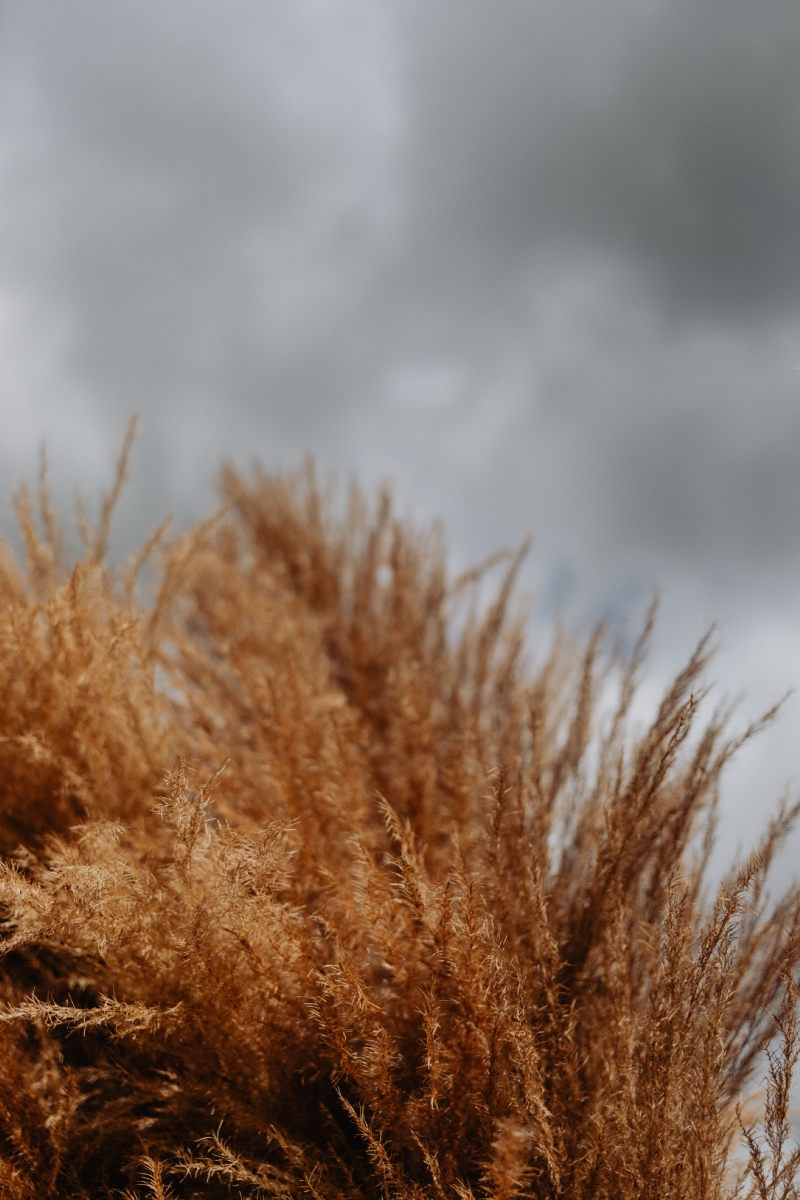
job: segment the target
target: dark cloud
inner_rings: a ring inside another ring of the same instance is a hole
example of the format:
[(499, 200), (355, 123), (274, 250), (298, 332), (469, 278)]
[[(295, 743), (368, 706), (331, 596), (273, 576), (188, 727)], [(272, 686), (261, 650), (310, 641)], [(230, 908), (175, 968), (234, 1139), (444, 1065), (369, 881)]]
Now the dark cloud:
[(794, 68), (800, 41), (800, 10), (793, 4), (666, 2), (536, 3), (439, 0), (376, 10), (363, 3), (118, 3), (78, 0), (68, 6), (36, 0), (6, 4), (3, 14), (5, 296), (20, 329), (12, 336), (23, 364), (43, 340), (55, 347), (50, 399), (39, 394), (39, 425), (45, 430), (59, 405), (79, 403), (109, 447), (130, 410), (144, 411), (146, 461), (159, 502), (188, 494), (191, 508), (220, 451), (294, 457), (303, 444), (363, 469), (379, 463), (403, 478), (433, 475), (431, 457), (452, 472), (430, 495), (474, 496), (481, 515), (468, 523), (488, 542), (520, 510), (555, 543), (599, 538), (605, 555), (641, 554), (700, 562), (796, 556), (795, 385), (791, 355), (770, 361), (772, 323), (785, 324), (799, 304), (800, 77)]
[(796, 69), (800, 38), (800, 12), (796, 5), (698, 2), (563, 4), (442, 0), (415, 8), (411, 101), (416, 135), (412, 156), (419, 221), (428, 242), (441, 244), (440, 254), (457, 262), (471, 255), (508, 273), (520, 257), (559, 243), (618, 254), (648, 274), (676, 306), (760, 315), (800, 293), (800, 78)]
[[(393, 111), (385, 99), (382, 22), (363, 4), (346, 5), (357, 28), (349, 32), (323, 5), (243, 4), (235, 7), (177, 1), (169, 5), (96, 3), (9, 5), (5, 10), (6, 196), (2, 215), (7, 253), (6, 280), (16, 306), (25, 302), (42, 327), (66, 325), (61, 370), (89, 397), (101, 422), (118, 428), (123, 414), (139, 408), (152, 435), (146, 454), (150, 462), (165, 438), (171, 441), (168, 456), (181, 460), (186, 441), (213, 454), (253, 445), (253, 427), (295, 447), (325, 417), (324, 384), (346, 374), (348, 320), (380, 253), (384, 227), (389, 220), (382, 179), (391, 166)], [(188, 415), (195, 429), (181, 436)]]
[[(725, 677), (767, 699), (800, 677), (800, 640), (794, 631), (800, 577), (800, 108), (800, 7), (792, 0), (467, 0), (236, 0), (7, 0), (0, 11), (0, 394), (2, 471), (9, 484), (33, 467), (37, 440), (47, 434), (61, 492), (77, 477), (91, 490), (103, 479), (130, 412), (143, 414), (134, 483), (123, 511), (123, 542), (171, 507), (184, 519), (208, 507), (212, 473), (223, 454), (282, 466), (312, 449), (324, 466), (396, 479), (402, 506), (447, 519), (459, 562), (536, 533), (539, 545), (529, 573), (548, 618), (561, 605), (580, 618), (634, 609), (659, 579), (667, 596), (658, 672), (671, 670), (709, 617), (720, 615), (733, 645)], [(788, 739), (772, 764), (788, 763)]]

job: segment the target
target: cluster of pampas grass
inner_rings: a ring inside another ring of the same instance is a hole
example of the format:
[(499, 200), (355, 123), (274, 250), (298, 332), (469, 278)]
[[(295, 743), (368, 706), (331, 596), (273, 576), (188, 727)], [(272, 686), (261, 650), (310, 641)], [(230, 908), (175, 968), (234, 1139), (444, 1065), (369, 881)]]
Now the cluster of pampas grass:
[[(511, 1200), (515, 1197), (624, 1200), (791, 1199), (800, 1161), (790, 1135), (790, 1087), (797, 1050), (795, 984), (800, 958), (800, 890), (770, 902), (766, 874), (798, 808), (779, 809), (755, 855), (712, 890), (705, 884), (720, 773), (745, 736), (730, 736), (725, 714), (699, 718), (709, 646), (704, 641), (667, 691), (648, 730), (636, 732), (630, 715), (651, 621), (632, 651), (599, 633), (584, 645), (558, 638), (538, 667), (528, 660), (512, 593), (519, 557), (448, 580), (440, 535), (415, 532), (395, 516), (387, 494), (371, 506), (355, 489), (339, 508), (306, 470), (290, 476), (222, 474), (223, 505), (215, 517), (170, 543), (162, 531), (122, 570), (107, 565), (108, 522), (125, 470), (125, 455), (95, 531), (82, 522), (84, 554), (68, 564), (44, 479), (37, 504), (18, 499), (27, 567), (6, 550), (0, 563), (0, 906), (0, 1196), (18, 1200), (52, 1197), (308, 1197), (317, 1200)], [(502, 567), (493, 601), (480, 600), (482, 581)], [(149, 557), (151, 588), (138, 582)]]

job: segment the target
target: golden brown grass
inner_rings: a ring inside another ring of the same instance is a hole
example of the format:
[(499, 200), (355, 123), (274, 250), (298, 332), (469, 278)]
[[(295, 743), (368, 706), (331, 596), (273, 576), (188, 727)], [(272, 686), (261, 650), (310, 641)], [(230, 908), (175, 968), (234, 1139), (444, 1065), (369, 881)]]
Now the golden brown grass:
[[(756, 854), (707, 899), (704, 885), (720, 774), (739, 744), (723, 713), (698, 726), (709, 647), (704, 641), (665, 695), (649, 729), (637, 735), (629, 717), (652, 620), (630, 655), (598, 633), (583, 648), (562, 638), (537, 668), (526, 659), (522, 618), (511, 611), (518, 557), (510, 560), (493, 604), (475, 602), (485, 570), (448, 582), (440, 536), (407, 529), (384, 494), (373, 509), (354, 491), (343, 513), (321, 495), (310, 470), (286, 477), (223, 475), (221, 513), (169, 545), (162, 535), (121, 572), (106, 565), (108, 528), (125, 461), (96, 531), (84, 527), (84, 556), (68, 567), (43, 479), (37, 516), (23, 493), (18, 507), (29, 560), (23, 570), (6, 549), (0, 567), (1, 860), (0, 1197), (308, 1197), (317, 1200), (510, 1200), (514, 1197), (703, 1200), (736, 1194), (761, 1200), (797, 1197), (798, 1161), (788, 1127), (791, 1076), (797, 1053), (795, 982), (800, 961), (800, 891), (769, 903), (765, 876), (798, 808), (780, 809)], [(148, 552), (161, 556), (154, 595), (144, 595), (136, 576)], [(744, 1114), (765, 1069), (768, 1086), (761, 1120)], [(614, 711), (597, 701), (600, 687), (617, 695)]]

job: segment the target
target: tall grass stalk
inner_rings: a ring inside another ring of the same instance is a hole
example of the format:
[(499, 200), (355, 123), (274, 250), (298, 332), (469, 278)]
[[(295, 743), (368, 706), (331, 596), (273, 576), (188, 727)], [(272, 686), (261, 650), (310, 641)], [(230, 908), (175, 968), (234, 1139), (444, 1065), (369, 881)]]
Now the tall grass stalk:
[[(4, 548), (0, 565), (0, 939), (0, 1196), (12, 1198), (302, 1196), (315, 1200), (514, 1200), (712, 1200), (796, 1198), (799, 1157), (788, 1116), (798, 1044), (795, 983), (800, 959), (800, 889), (770, 901), (766, 874), (799, 809), (779, 808), (755, 853), (709, 896), (706, 882), (721, 771), (756, 726), (734, 736), (724, 714), (701, 717), (710, 644), (704, 640), (665, 694), (648, 730), (637, 735), (629, 719), (653, 618), (630, 653), (598, 633), (582, 646), (564, 639), (534, 668), (512, 592), (520, 558), (512, 557), (491, 604), (474, 602), (486, 571), (449, 581), (440, 535), (407, 528), (384, 493), (373, 507), (355, 489), (341, 508), (323, 495), (310, 468), (290, 476), (222, 474), (223, 505), (215, 518), (170, 542), (163, 530), (120, 571), (105, 560), (113, 504), (125, 473), (125, 453), (96, 532), (84, 521), (84, 556), (70, 565), (43, 477), (37, 504), (18, 498), (26, 565)], [(154, 593), (137, 582), (147, 557), (159, 564)], [(767, 1083), (761, 1118), (752, 1103), (766, 1065)], [(614, 685), (613, 712), (597, 702)]]

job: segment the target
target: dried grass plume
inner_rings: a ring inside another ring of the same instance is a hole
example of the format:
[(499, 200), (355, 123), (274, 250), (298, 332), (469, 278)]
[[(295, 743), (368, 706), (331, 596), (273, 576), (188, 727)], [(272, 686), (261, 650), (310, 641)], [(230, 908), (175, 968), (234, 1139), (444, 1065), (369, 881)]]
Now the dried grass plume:
[[(629, 721), (653, 616), (631, 653), (598, 633), (583, 646), (558, 638), (545, 660), (532, 667), (511, 598), (520, 557), (511, 557), (490, 604), (476, 599), (487, 568), (450, 581), (440, 535), (407, 528), (384, 493), (373, 506), (354, 488), (343, 505), (321, 491), (310, 467), (292, 475), (222, 473), (222, 507), (213, 519), (171, 541), (163, 529), (120, 570), (106, 562), (113, 507), (126, 473), (128, 441), (96, 531), (82, 518), (84, 554), (69, 563), (43, 473), (36, 505), (22, 492), (17, 508), (28, 560), (20, 566), (7, 546), (0, 561), (0, 917), (0, 1196), (12, 1199), (302, 1197), (312, 1200), (699, 1200), (796, 1198), (800, 1162), (789, 1123), (791, 1079), (798, 1053), (796, 986), (800, 956), (800, 892), (796, 886), (772, 903), (765, 885), (769, 867), (799, 808), (779, 808), (757, 851), (709, 896), (705, 880), (721, 772), (742, 741), (718, 714), (702, 725), (706, 640), (675, 679), (643, 735)], [(761, 1116), (750, 1099), (766, 1072)], [(152, 588), (139, 582), (148, 558)]]

